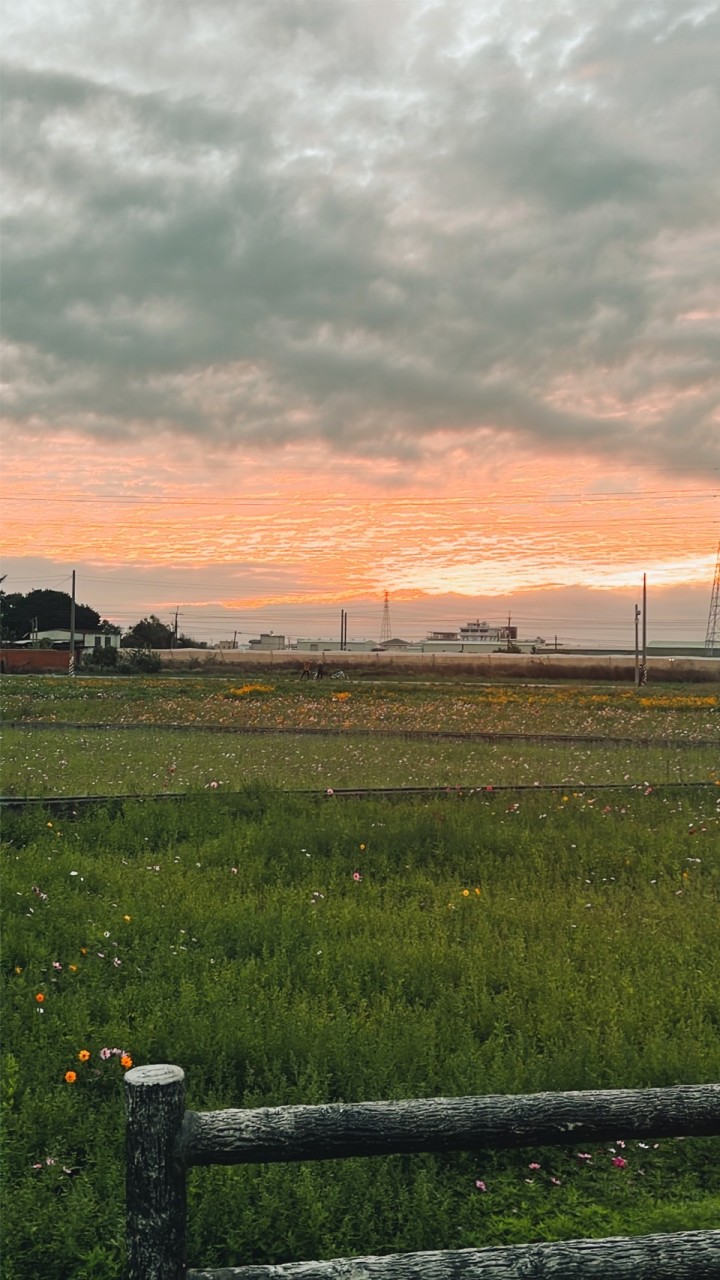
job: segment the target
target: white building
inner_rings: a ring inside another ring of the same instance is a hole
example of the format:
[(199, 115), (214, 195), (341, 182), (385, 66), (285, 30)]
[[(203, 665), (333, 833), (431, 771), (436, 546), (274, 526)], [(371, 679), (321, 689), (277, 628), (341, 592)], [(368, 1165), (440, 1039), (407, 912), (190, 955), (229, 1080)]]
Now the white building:
[[(84, 650), (107, 648), (119, 649), (120, 645), (120, 634), (85, 631), (75, 630), (75, 646)], [(38, 631), (34, 639), (38, 642), (49, 641), (51, 645), (70, 645), (71, 633), (69, 629), (54, 629), (52, 630)]]
[(253, 638), (249, 640), (249, 646), (250, 650), (284, 650), (286, 646), (284, 635), (276, 635), (272, 633), (261, 633), (260, 638)]
[(369, 652), (377, 647), (377, 642), (372, 640), (349, 640), (342, 647), (339, 638), (330, 639), (316, 638), (304, 638), (300, 637), (294, 643), (292, 648), (299, 652), (306, 652), (315, 653), (330, 652), (334, 653), (343, 651), (354, 652)]

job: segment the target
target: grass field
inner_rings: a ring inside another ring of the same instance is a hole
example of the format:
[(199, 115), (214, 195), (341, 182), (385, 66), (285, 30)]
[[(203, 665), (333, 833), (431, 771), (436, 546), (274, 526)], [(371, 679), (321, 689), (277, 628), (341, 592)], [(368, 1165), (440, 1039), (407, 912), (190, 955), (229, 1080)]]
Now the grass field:
[[(151, 679), (26, 679), (3, 682), (4, 718), (23, 727), (6, 729), (0, 779), (4, 795), (15, 796), (134, 793), (193, 790), (218, 785), (229, 790), (259, 780), (284, 788), (399, 786), (484, 786), (488, 785), (713, 782), (720, 778), (720, 697), (715, 689), (660, 688), (638, 692), (622, 687), (550, 687), (441, 684), (367, 684), (330, 681), (321, 686), (291, 681), (234, 685), (226, 680), (164, 677)], [(481, 741), (479, 736), (522, 735), (522, 741)], [(192, 733), (193, 729), (228, 731), (207, 736)], [(37, 723), (76, 727), (40, 729)]]
[[(4, 817), (3, 1036), (4, 1275), (9, 1279), (118, 1278), (122, 1262), (123, 1147), (122, 1076), (127, 1063), (176, 1062), (186, 1070), (191, 1108), (701, 1082), (720, 1080), (720, 794), (712, 749), (679, 744), (706, 741), (716, 726), (711, 704), (627, 710), (636, 738), (676, 738), (675, 747), (557, 744), (554, 760), (547, 747), (411, 739), (183, 734), (161, 729), (161, 694), (154, 688), (142, 730), (14, 730), (5, 767), (35, 793), (143, 788), (196, 790), (185, 804), (128, 802), (62, 817), (30, 811)], [(191, 1264), (212, 1265), (716, 1226), (720, 1212), (720, 1141), (617, 1142), (591, 1147), (194, 1171), (190, 1188)], [(441, 784), (464, 764), (487, 785), (562, 772), (568, 790), (392, 802), (283, 795), (266, 783), (323, 789), (361, 775), (380, 784), (417, 774)], [(541, 710), (544, 731), (597, 731), (615, 694), (588, 688)], [(393, 711), (435, 729), (460, 712), (446, 689), (427, 688)], [(653, 759), (659, 768), (692, 767), (704, 787), (641, 787)], [(120, 722), (144, 714), (133, 682), (116, 682), (111, 689)], [(187, 697), (195, 707), (237, 704), (198, 681)], [(274, 716), (271, 694), (241, 694), (238, 703)], [(618, 793), (595, 788), (624, 764), (632, 776)], [(69, 682), (51, 682), (74, 708), (87, 695)], [(517, 724), (532, 714), (511, 689), (506, 702)], [(331, 692), (315, 695), (332, 716)]]
[(651, 746), (573, 743), (491, 743), (372, 735), (302, 736), (293, 733), (252, 735), (223, 733), (210, 736), (156, 728), (130, 732), (121, 730), (6, 730), (0, 776), (3, 794), (10, 796), (171, 793), (206, 789), (236, 790), (257, 781), (288, 789), (379, 787), (472, 787), (555, 784), (575, 788), (591, 784), (617, 783), (628, 786), (664, 783), (720, 781), (720, 753), (717, 747), (697, 747), (681, 742), (671, 746)]
[(233, 728), (379, 730), (402, 732), (434, 731), (455, 732), (598, 735), (611, 738), (719, 741), (720, 689), (717, 685), (689, 686), (656, 686), (638, 691), (626, 686), (460, 684), (455, 682), (326, 681), (320, 684), (288, 679), (234, 683), (226, 678), (162, 676), (142, 679), (25, 677), (2, 681), (0, 692), (4, 720), (156, 725), (224, 725)]

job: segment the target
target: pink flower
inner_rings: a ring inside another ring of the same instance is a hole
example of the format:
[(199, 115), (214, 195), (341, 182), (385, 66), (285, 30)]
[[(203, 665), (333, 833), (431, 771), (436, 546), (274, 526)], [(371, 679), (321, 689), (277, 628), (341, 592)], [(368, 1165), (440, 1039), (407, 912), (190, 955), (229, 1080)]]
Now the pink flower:
[(113, 1056), (113, 1052), (110, 1048), (104, 1047), (100, 1051), (100, 1058), (105, 1061), (109, 1060)]
[(627, 1162), (624, 1158), (619, 1156), (615, 1156), (612, 1160), (612, 1164), (617, 1168), (624, 1168), (627, 1166)]
[(528, 1167), (531, 1170), (535, 1171), (541, 1169), (541, 1165), (536, 1162), (531, 1162)]
[(352, 877), (355, 882), (359, 882), (362, 878), (361, 874), (357, 871), (356, 871), (354, 872), (353, 873), (353, 877)]
[(577, 1158), (584, 1161), (592, 1159), (592, 1154), (587, 1152), (581, 1152), (577, 1154)]
[(328, 796), (333, 796), (334, 792), (333, 788), (327, 788), (325, 794)]
[(551, 1184), (558, 1186), (562, 1185), (561, 1180), (551, 1175), (550, 1180)]
[(62, 969), (62, 964), (57, 961), (53, 961), (52, 964), (53, 969), (57, 971), (61, 971)]
[(479, 1192), (483, 1193), (487, 1192), (487, 1187), (484, 1181), (480, 1180), (475, 1180), (475, 1187)]

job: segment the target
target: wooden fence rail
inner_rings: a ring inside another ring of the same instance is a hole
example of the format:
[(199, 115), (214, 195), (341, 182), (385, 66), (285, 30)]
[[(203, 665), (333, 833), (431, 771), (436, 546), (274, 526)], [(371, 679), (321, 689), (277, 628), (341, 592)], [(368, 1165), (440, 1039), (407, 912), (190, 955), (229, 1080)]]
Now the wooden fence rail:
[(471, 1280), (561, 1280), (585, 1277), (640, 1280), (720, 1280), (720, 1230), (441, 1252), (188, 1271), (186, 1267), (186, 1168), (197, 1165), (331, 1159), (353, 1156), (560, 1144), (582, 1144), (619, 1138), (720, 1135), (720, 1084), (651, 1089), (593, 1091), (267, 1108), (197, 1113), (185, 1110), (185, 1075), (178, 1066), (158, 1065), (131, 1069), (125, 1077), (127, 1125), (127, 1280)]

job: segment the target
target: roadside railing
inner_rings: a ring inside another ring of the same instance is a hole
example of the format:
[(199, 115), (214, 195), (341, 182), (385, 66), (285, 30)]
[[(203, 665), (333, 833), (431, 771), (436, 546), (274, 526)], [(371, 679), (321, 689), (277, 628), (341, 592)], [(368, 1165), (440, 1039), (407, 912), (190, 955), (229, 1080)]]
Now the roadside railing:
[(186, 1265), (186, 1170), (192, 1166), (330, 1159), (360, 1156), (548, 1145), (586, 1144), (613, 1140), (720, 1135), (720, 1084), (629, 1090), (612, 1090), (340, 1104), (200, 1112), (185, 1111), (185, 1073), (175, 1065), (134, 1067), (125, 1075), (127, 1126), (127, 1280), (522, 1280), (611, 1280), (720, 1280), (720, 1230), (392, 1255), (188, 1271)]

